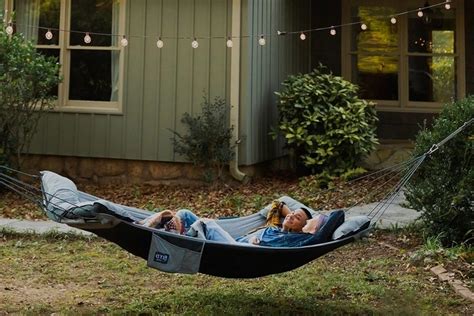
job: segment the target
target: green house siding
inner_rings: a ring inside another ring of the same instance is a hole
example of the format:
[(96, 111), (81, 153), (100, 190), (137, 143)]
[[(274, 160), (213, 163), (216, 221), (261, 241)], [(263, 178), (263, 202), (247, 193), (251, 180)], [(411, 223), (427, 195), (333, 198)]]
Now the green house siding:
[[(184, 130), (180, 120), (184, 112), (199, 113), (204, 91), (209, 99), (218, 96), (228, 98), (230, 50), (225, 46), (225, 38), (230, 33), (231, 0), (127, 0), (126, 31), (129, 37), (129, 46), (123, 50), (125, 59), (123, 89), (123, 115), (104, 114), (52, 112), (46, 115), (39, 124), (38, 132), (30, 149), (30, 153), (78, 156), (168, 161), (182, 161), (174, 154), (171, 141), (172, 134), (168, 129)], [(199, 39), (199, 48), (195, 49), (191, 48), (191, 40), (194, 36), (201, 37), (221, 36), (221, 39)], [(162, 49), (157, 49), (156, 42), (158, 34), (162, 36), (166, 46)], [(132, 36), (148, 35), (147, 39)]]
[(474, 1), (465, 1), (465, 39), (466, 73), (466, 95), (474, 95)]
[[(311, 21), (311, 0), (301, 0), (296, 4), (294, 0), (249, 0), (244, 2), (243, 17), (243, 34), (248, 34), (252, 37), (243, 40), (241, 99), (241, 136), (240, 155), (242, 164), (250, 165), (281, 156), (283, 144), (281, 141), (274, 141), (269, 135), (271, 128), (277, 124), (278, 118), (276, 107), (277, 100), (274, 92), (280, 90), (281, 84), (289, 74), (307, 72), (310, 68), (310, 34), (306, 41), (301, 41), (297, 35), (276, 36), (278, 30), (285, 31), (308, 29)], [(257, 39), (262, 34), (273, 35), (266, 38), (266, 46), (259, 46)]]

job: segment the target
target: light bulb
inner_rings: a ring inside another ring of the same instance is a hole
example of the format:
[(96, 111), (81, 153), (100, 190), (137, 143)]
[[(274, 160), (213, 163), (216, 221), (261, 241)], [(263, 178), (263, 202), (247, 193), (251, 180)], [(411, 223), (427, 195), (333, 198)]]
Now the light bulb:
[(365, 23), (362, 23), (360, 27), (361, 27), (361, 29), (365, 31), (365, 29), (366, 31), (368, 27), (367, 26)]
[(162, 48), (164, 47), (164, 43), (161, 38), (161, 37), (157, 40), (156, 44), (158, 48)]
[(392, 24), (396, 24), (397, 23), (397, 19), (394, 17), (392, 17), (390, 21), (391, 21)]
[(336, 33), (336, 28), (335, 30), (333, 26), (330, 31), (330, 34), (334, 36), (335, 34), (336, 36), (337, 31)]
[(264, 46), (266, 43), (266, 41), (263, 35), (261, 35), (258, 41), (258, 42), (260, 46)]
[(452, 9), (451, 8), (451, 3), (450, 5), (451, 0), (447, 0), (445, 5), (445, 9), (448, 10)]
[(421, 17), (419, 18), (423, 17), (424, 14), (422, 10), (420, 9), (417, 13), (418, 17)]
[(5, 30), (8, 35), (12, 35), (14, 30), (13, 29), (12, 25), (10, 23), (6, 28)]
[(228, 48), (232, 48), (233, 46), (233, 42), (231, 38), (229, 37), (226, 43), (226, 45)]
[(199, 44), (196, 38), (195, 37), (191, 44), (192, 48), (196, 49), (197, 48), (199, 47)]
[(91, 40), (91, 35), (90, 37), (89, 33), (86, 33), (85, 37), (84, 35), (84, 41), (86, 44), (90, 44), (92, 39)]
[(49, 30), (45, 33), (45, 37), (47, 40), (51, 40), (53, 37), (53, 36), (52, 32), (48, 29)]
[(128, 41), (126, 37), (124, 36), (126, 35), (124, 35), (120, 42), (121, 46), (124, 47), (128, 46)]
[(302, 32), (300, 35), (300, 39), (303, 41), (306, 40), (306, 35)]

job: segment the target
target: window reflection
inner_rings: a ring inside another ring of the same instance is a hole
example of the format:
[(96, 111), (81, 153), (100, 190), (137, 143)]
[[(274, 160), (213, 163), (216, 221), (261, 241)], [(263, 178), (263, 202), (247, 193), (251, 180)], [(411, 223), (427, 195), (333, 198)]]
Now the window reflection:
[[(23, 34), (26, 39), (32, 41), (38, 45), (59, 45), (59, 37), (60, 9), (60, 0), (15, 0), (14, 5), (17, 32)], [(39, 27), (50, 28), (50, 30), (53, 34), (53, 38), (50, 40), (46, 40), (45, 35), (47, 29)]]

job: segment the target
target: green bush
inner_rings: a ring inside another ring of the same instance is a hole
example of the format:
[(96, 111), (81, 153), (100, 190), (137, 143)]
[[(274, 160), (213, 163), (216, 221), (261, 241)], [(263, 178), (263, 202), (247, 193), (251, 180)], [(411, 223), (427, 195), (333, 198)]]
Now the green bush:
[[(415, 175), (407, 186), (406, 193), (407, 200), (413, 208), (422, 212), (421, 217), (429, 237), (439, 237), (443, 244), (450, 246), (456, 243), (468, 242), (472, 244), (474, 233), (474, 170), (473, 166), (474, 138), (474, 123), (461, 133), (447, 142), (425, 160)], [(439, 116), (435, 121), (431, 129), (424, 128), (417, 136), (414, 155), (418, 156), (429, 150), (433, 144), (437, 143), (452, 133), (465, 122), (474, 118), (474, 95), (465, 99), (445, 106)]]
[(175, 152), (184, 156), (190, 161), (199, 166), (204, 167), (206, 172), (205, 179), (211, 181), (216, 177), (221, 179), (224, 168), (232, 159), (234, 155), (234, 148), (230, 143), (233, 129), (229, 127), (228, 112), (228, 107), (224, 99), (218, 97), (212, 102), (205, 98), (202, 104), (202, 114), (194, 117), (188, 113), (184, 113), (181, 121), (186, 127), (188, 132), (185, 136), (175, 131), (172, 131), (176, 137), (172, 139)]
[(355, 167), (357, 162), (365, 155), (369, 154), (375, 147), (377, 143), (376, 134), (376, 126), (377, 118), (375, 109), (372, 103), (358, 98), (357, 93), (358, 87), (340, 77), (324, 73), (324, 67), (321, 65), (310, 73), (289, 76), (283, 83), (283, 90), (277, 94), (279, 98), (278, 107), (280, 116), (279, 123), (279, 131), (286, 139), (287, 147), (293, 150), (296, 158), (314, 173), (326, 172), (333, 175), (339, 175)]
[(26, 151), (36, 130), (38, 121), (42, 113), (51, 108), (54, 97), (51, 92), (60, 81), (59, 74), (59, 66), (56, 59), (39, 54), (31, 43), (24, 40), (23, 36), (16, 34), (10, 36), (0, 29), (0, 163), (17, 167), (21, 167), (21, 154)]

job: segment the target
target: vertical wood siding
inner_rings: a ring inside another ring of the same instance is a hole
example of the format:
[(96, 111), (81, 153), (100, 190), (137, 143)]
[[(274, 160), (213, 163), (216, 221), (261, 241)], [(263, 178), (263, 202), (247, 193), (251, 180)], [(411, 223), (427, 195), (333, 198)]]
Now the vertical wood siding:
[(466, 95), (474, 95), (474, 1), (465, 1), (464, 5), (465, 5), (465, 45), (466, 67)]
[[(279, 91), (281, 82), (291, 74), (308, 72), (310, 68), (310, 34), (306, 41), (301, 41), (298, 35), (276, 36), (278, 30), (285, 31), (295, 31), (309, 28), (311, 19), (311, 0), (244, 0), (243, 34), (248, 34), (252, 37), (243, 40), (242, 46), (241, 125), (241, 134), (242, 142), (240, 146), (242, 160), (240, 162), (248, 165), (257, 163), (283, 155), (283, 141), (273, 141), (269, 134), (272, 127), (276, 126), (278, 119), (275, 91)], [(271, 34), (272, 36), (266, 38), (266, 46), (260, 46), (257, 41), (259, 34)]]
[[(230, 54), (225, 45), (225, 39), (230, 29), (230, 18), (231, 0), (127, 0), (127, 19), (126, 32), (130, 35), (129, 46), (124, 50), (125, 56), (123, 103), (123, 115), (49, 112), (40, 122), (30, 150), (30, 153), (78, 156), (168, 161), (178, 161), (183, 160), (174, 154), (171, 140), (172, 134), (169, 129), (182, 132), (184, 129), (180, 121), (183, 113), (199, 113), (204, 94), (209, 98), (219, 97), (227, 98), (229, 86), (228, 70)], [(191, 48), (191, 39), (195, 36), (200, 37), (221, 36), (223, 39), (199, 39), (199, 49)], [(161, 35), (165, 43), (164, 49), (157, 49), (155, 35)], [(146, 35), (151, 37), (147, 39), (134, 38), (133, 35), (139, 36)], [(175, 39), (178, 37), (186, 37), (186, 39)]]

